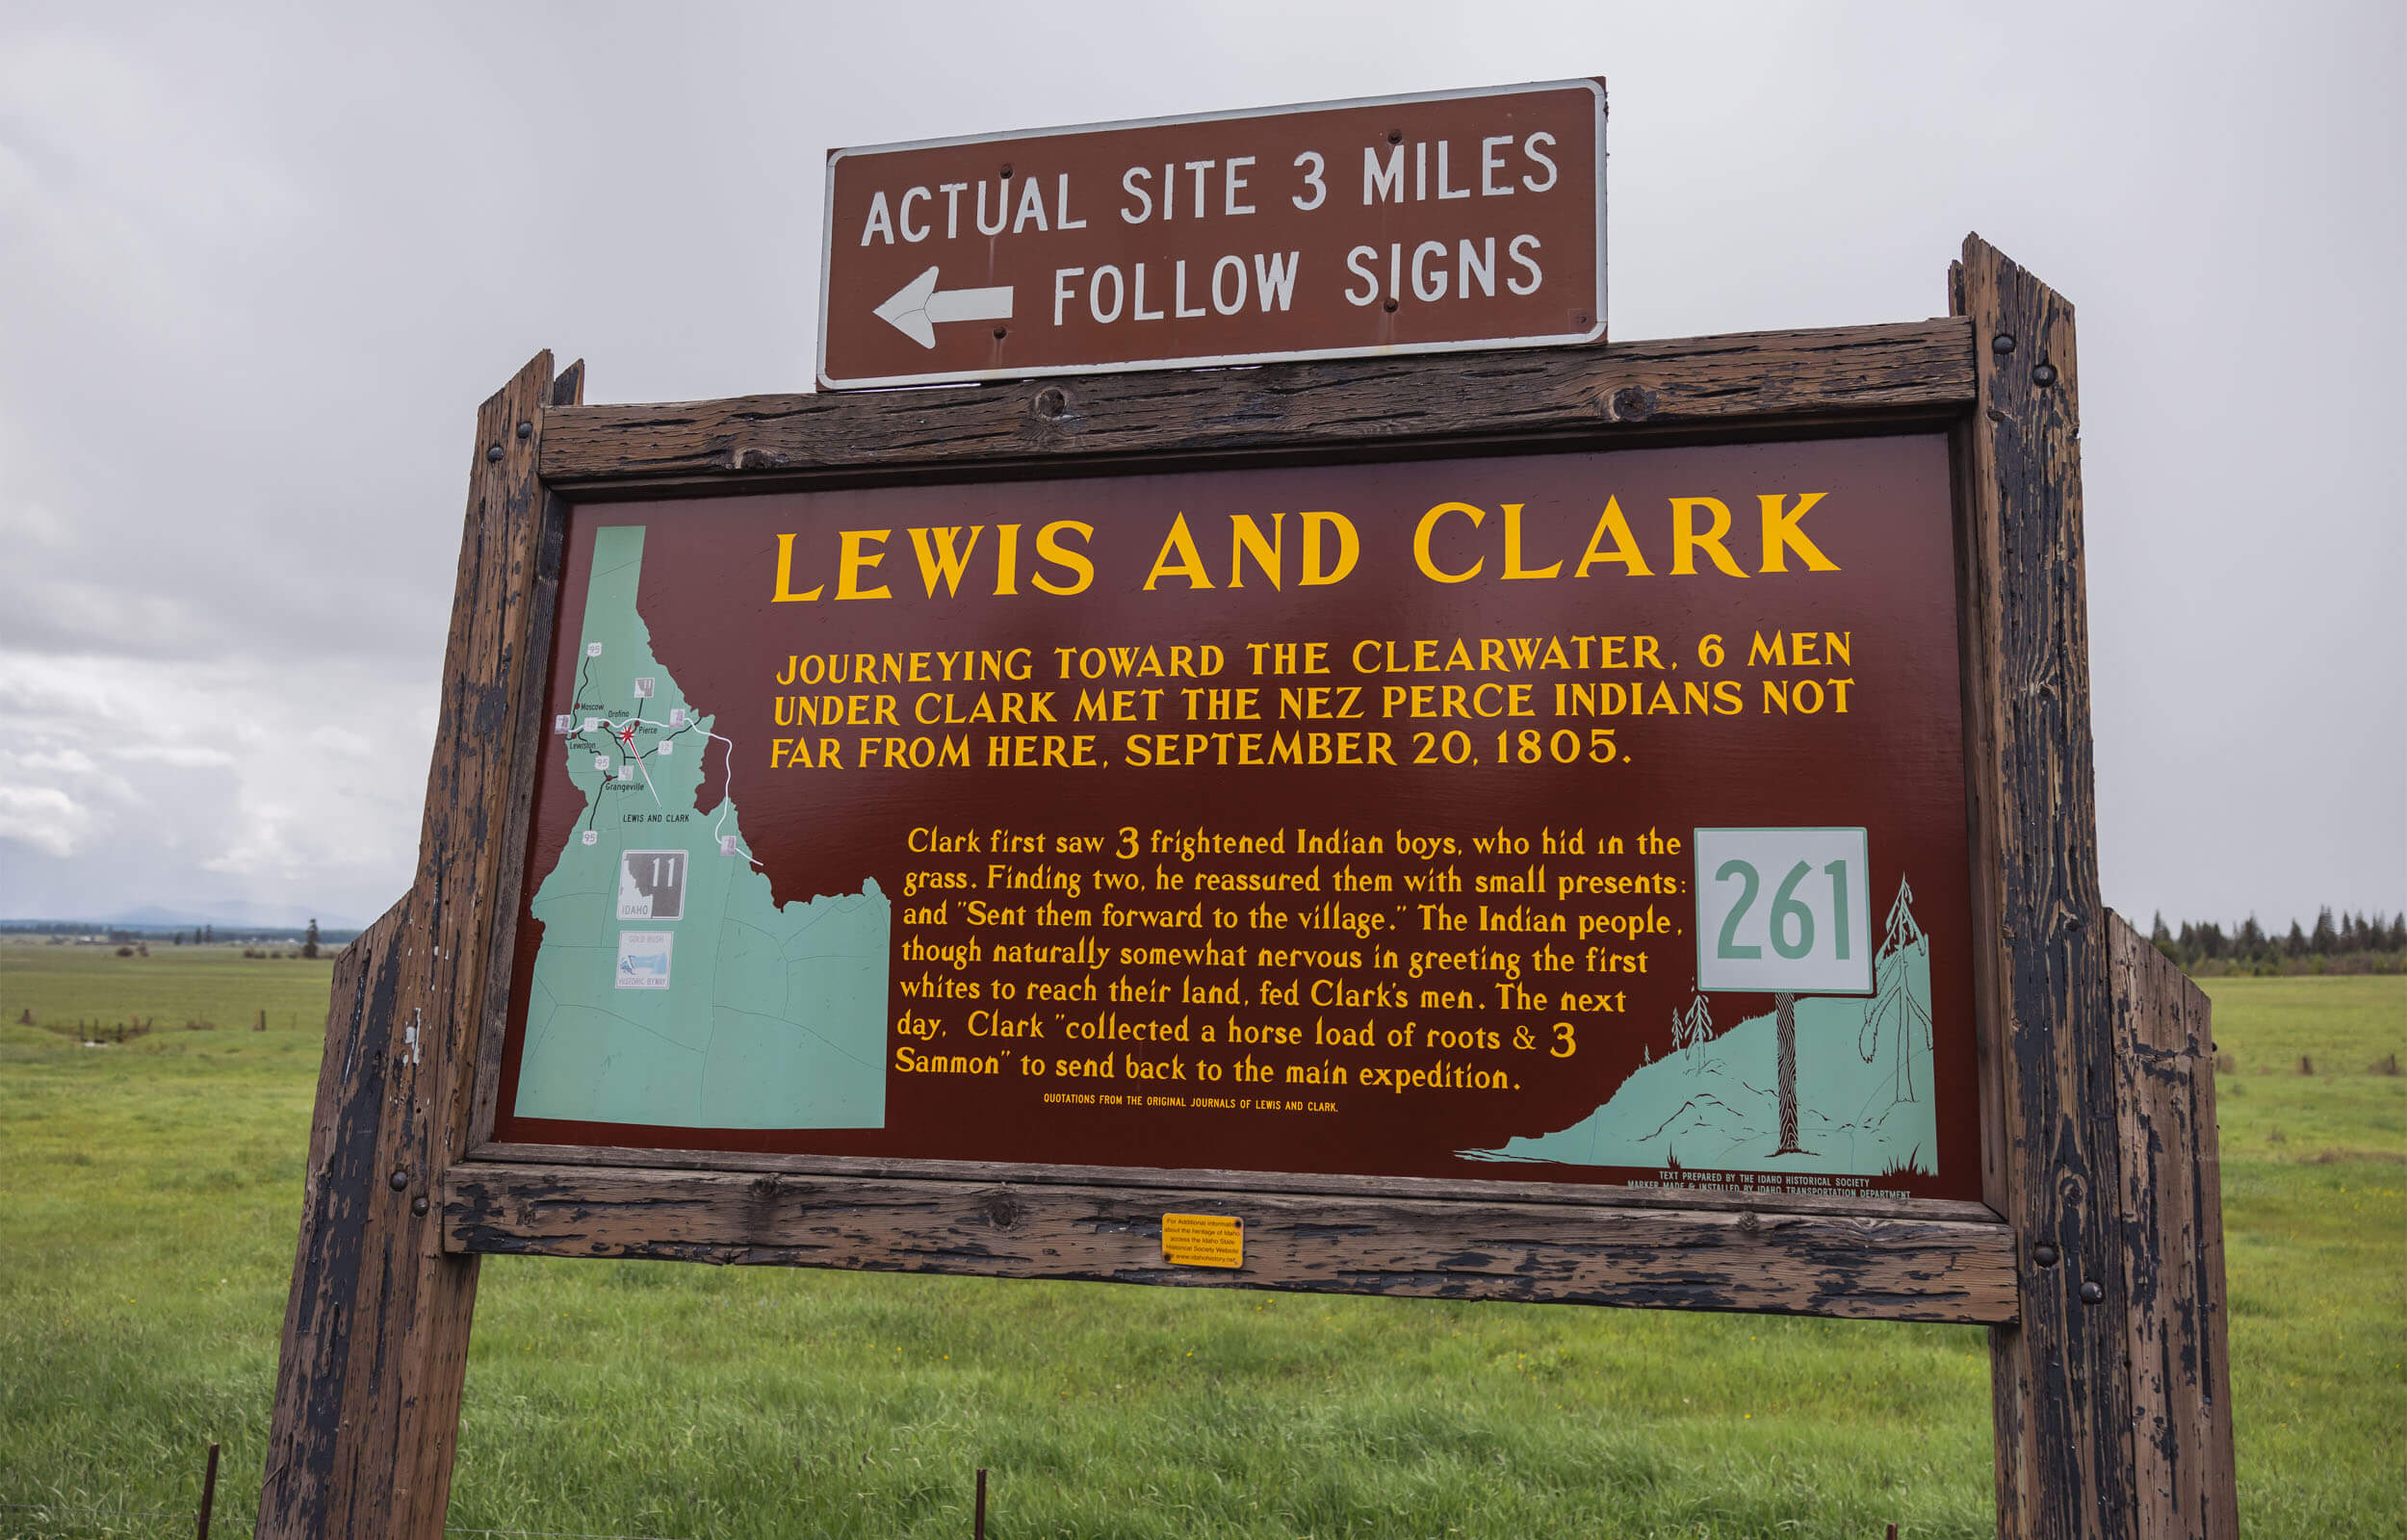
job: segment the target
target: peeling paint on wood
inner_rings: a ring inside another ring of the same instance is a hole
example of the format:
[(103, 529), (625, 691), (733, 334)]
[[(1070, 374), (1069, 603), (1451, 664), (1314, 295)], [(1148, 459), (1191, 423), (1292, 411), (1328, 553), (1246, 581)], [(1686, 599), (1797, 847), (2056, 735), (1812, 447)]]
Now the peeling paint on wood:
[[(510, 719), (529, 676), (525, 661), (536, 552), (539, 433), (518, 438), (517, 423), (539, 424), (554, 382), (549, 353), (539, 355), (480, 409), (440, 715), (422, 829), (420, 872), (410, 893), (341, 955), (335, 978), (256, 1533), (263, 1537), (378, 1534), (439, 1540), (445, 1517), (477, 1278), (477, 1258), (443, 1251), (436, 1207), (413, 1214), (413, 1199), (432, 1199), (443, 1168), (465, 1151), (469, 1093), (504, 840), (492, 835), (504, 819), (513, 738), (494, 726)], [(416, 1042), (405, 1040), (403, 1022), (420, 1027)]]
[[(1721, 1209), (1995, 1222), (1999, 1215), (1983, 1202), (1920, 1198), (1884, 1198), (1860, 1194), (1788, 1193), (1736, 1194), (1700, 1190), (1586, 1187), (1564, 1183), (1181, 1168), (1069, 1166), (1030, 1162), (1010, 1167), (1016, 1183), (1058, 1181), (1090, 1185), (1330, 1194), (1443, 1198), (1638, 1208)], [(797, 1175), (924, 1178), (939, 1180), (992, 1181), (994, 1166), (981, 1162), (714, 1151), (677, 1151), (601, 1145), (565, 1145), (495, 1142), (471, 1147), (470, 1158), (516, 1165), (637, 1167), (781, 1172)]]
[(2130, 1233), (2125, 1249), (2135, 1420), (2136, 1532), (2142, 1536), (2231, 1540), (2238, 1535), (2211, 1015), (2205, 993), (2120, 916), (2110, 916), (2109, 942), (2118, 1078), (2118, 1122)]
[[(2015, 1311), (2011, 1231), (1997, 1222), (1393, 1198), (1043, 1184), (1008, 1184), (466, 1162), (447, 1173), (443, 1196), (444, 1245), (457, 1252), (620, 1257), (1457, 1298), (1482, 1298), (1945, 1322), (2001, 1322)], [(1159, 1250), (1161, 1215), (1199, 1209), (1244, 1219), (1247, 1261), (1239, 1272), (1167, 1267)]]
[[(1970, 236), (1952, 280), (1954, 309), (1970, 319), (1980, 396), (1966, 431), (1969, 660), (1977, 913), (1999, 932), (2001, 955), (1985, 971), (1987, 1053), (2002, 1117), (1990, 1190), (2022, 1240), (2020, 1322), (1992, 1331), (1993, 1406), (2001, 1535), (2115, 1538), (2132, 1533), (2131, 1376), (2125, 1340), (2124, 1219), (2103, 906), (2097, 881), (2073, 306), (1985, 242)], [(2056, 1261), (2042, 1266), (2032, 1249), (2045, 1242)]]
[(580, 497), (724, 493), (952, 469), (990, 475), (1076, 464), (1255, 451), (1292, 454), (1579, 444), (1707, 429), (1722, 434), (1776, 422), (1784, 435), (1825, 424), (1918, 414), (1927, 422), (1954, 415), (1971, 402), (1975, 388), (1965, 321), (1942, 321), (1609, 345), (1598, 347), (1058, 378), (1015, 385), (752, 397), (720, 401), (580, 408), (556, 414), (547, 425), (541, 472), (548, 485)]

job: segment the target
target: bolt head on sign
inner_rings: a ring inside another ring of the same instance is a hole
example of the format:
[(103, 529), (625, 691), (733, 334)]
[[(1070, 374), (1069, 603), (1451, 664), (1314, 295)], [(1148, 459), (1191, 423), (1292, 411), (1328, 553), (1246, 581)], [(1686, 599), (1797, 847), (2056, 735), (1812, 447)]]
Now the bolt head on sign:
[(1604, 82), (1579, 80), (834, 150), (828, 160), (818, 377), (822, 388), (844, 389), (1100, 372), (1593, 343), (1606, 336)]

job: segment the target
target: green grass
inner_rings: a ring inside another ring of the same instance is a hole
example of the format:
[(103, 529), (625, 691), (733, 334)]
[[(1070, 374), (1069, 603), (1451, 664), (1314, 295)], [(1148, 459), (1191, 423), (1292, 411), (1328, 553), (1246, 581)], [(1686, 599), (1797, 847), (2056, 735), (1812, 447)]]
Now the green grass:
[[(1893, 1519), (1908, 1536), (1991, 1533), (1986, 1346), (1980, 1330), (1669, 1314), (500, 1258), (484, 1269), (451, 1522), (457, 1527), (699, 1537), (966, 1535), (973, 1467), (991, 1467), (990, 1529), (1010, 1536), (1876, 1535)], [(246, 1523), (255, 1500), (312, 1096), (326, 964), (0, 945), (0, 1022), (157, 1014), (162, 1030), (123, 1047), (90, 1048), (38, 1026), (0, 1025), (0, 1502), (58, 1506), (0, 1508), (0, 1533), (169, 1535), (188, 1525), (206, 1441), (224, 1440), (220, 1522)], [(2220, 1077), (2243, 1532), (2298, 1537), (2407, 1535), (2407, 1079), (2363, 1072), (2386, 1053), (2407, 1054), (2407, 978), (2214, 980), (2217, 1039), (2239, 1068)], [(268, 1008), (274, 1031), (170, 1032), (188, 1014), (242, 1024)], [(89, 1507), (178, 1515), (105, 1520)]]
[(29, 1011), (37, 1023), (94, 1023), (104, 1030), (138, 1020), (152, 1021), (159, 1032), (183, 1031), (189, 1023), (206, 1022), (219, 1031), (250, 1030), (265, 1011), (271, 1029), (306, 1032), (313, 1045), (324, 1027), (333, 948), (320, 961), (303, 961), (292, 947), (271, 947), (284, 958), (245, 958), (239, 945), (183, 946), (152, 942), (148, 957), (117, 958), (113, 948), (0, 941), (0, 1019), (15, 1024)]
[[(2407, 1533), (2407, 1076), (2368, 1071), (2391, 1055), (2407, 1062), (2407, 979), (2394, 975), (2214, 979), (2201, 982), (2214, 1003), (2213, 1037), (2230, 1068), (2216, 1077), (2243, 1528), (2246, 1533)], [(2316, 1072), (2298, 1072), (2302, 1054)], [(2328, 1479), (2344, 1469), (2353, 1481)]]
[[(2265, 1156), (2288, 1161), (2363, 1155), (2396, 1163), (2407, 1159), (2407, 1075), (2373, 1072), (2388, 1058), (2407, 1067), (2407, 976), (2231, 978), (2202, 981), (2215, 1007), (2215, 1040), (2227, 1068), (2216, 1077), (2222, 1149), (2227, 1161)], [(2301, 1073), (2302, 1059), (2315, 1072)]]

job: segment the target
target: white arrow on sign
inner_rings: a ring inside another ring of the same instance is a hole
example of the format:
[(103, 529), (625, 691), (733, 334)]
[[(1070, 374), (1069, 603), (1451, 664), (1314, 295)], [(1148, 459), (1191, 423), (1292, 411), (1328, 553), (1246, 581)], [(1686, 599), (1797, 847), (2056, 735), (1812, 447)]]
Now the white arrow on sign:
[(935, 347), (934, 323), (949, 321), (1009, 320), (1013, 313), (1013, 287), (1007, 286), (936, 291), (939, 268), (932, 266), (876, 308), (873, 313), (925, 348)]

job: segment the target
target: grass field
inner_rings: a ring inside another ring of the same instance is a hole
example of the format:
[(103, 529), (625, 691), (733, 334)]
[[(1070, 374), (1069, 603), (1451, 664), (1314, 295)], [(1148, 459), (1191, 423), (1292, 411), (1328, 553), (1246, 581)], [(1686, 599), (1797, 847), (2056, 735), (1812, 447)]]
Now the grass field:
[[(1979, 1329), (507, 1258), (485, 1264), (451, 1522), (456, 1528), (659, 1536), (967, 1536), (973, 1467), (991, 1467), (990, 1531), (1009, 1536), (1851, 1536), (1991, 1534), (1986, 1346)], [(0, 1533), (165, 1535), (186, 1530), (208, 1440), (225, 1442), (220, 1519), (245, 1528), (253, 1508), (292, 1245), (328, 965), (188, 948), (119, 960), (102, 949), (0, 945)], [(2407, 1057), (2407, 977), (2213, 980), (2217, 1040), (2234, 1065), (2219, 1078), (2243, 1532), (2256, 1536), (2407, 1536), (2407, 1078), (2368, 1072), (2385, 1055)], [(121, 1047), (89, 1048), (38, 1023), (156, 1015), (160, 1030)]]

